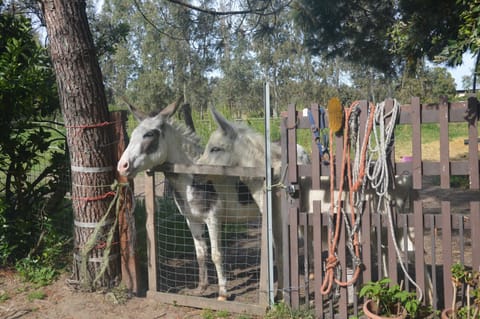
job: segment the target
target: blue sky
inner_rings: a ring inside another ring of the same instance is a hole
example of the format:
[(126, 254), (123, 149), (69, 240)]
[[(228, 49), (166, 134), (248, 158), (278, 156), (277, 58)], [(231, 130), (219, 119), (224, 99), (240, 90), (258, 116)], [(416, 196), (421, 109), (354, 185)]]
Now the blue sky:
[(460, 66), (453, 68), (447, 68), (454, 78), (456, 83), (456, 88), (460, 90), (464, 89), (462, 83), (462, 77), (466, 75), (471, 76), (472, 76), (474, 67), (474, 56), (469, 53), (465, 53), (463, 56), (463, 64)]

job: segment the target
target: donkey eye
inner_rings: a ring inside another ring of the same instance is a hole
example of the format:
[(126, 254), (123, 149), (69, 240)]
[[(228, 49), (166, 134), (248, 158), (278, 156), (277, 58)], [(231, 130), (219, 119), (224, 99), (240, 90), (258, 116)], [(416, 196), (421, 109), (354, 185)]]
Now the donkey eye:
[(155, 132), (152, 130), (147, 132), (142, 136), (145, 138), (150, 138), (155, 136)]
[(218, 147), (212, 147), (210, 150), (211, 153), (219, 152), (223, 150), (222, 148)]

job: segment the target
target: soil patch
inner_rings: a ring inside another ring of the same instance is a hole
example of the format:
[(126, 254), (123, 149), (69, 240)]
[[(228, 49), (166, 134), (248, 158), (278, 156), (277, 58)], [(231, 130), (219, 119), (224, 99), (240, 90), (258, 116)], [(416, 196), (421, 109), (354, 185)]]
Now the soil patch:
[[(68, 274), (62, 274), (56, 282), (49, 286), (37, 288), (30, 284), (22, 282), (13, 270), (0, 269), (0, 319), (14, 319), (18, 318), (25, 319), (36, 318), (61, 319), (89, 319), (94, 318), (117, 319), (135, 319), (139, 318), (146, 319), (209, 318), (218, 318), (212, 311), (177, 306), (160, 303), (152, 299), (135, 297), (124, 300), (125, 296), (120, 296), (113, 292), (81, 292), (72, 288), (67, 284)], [(224, 316), (220, 318), (249, 318), (253, 319), (256, 317), (234, 314)], [(34, 295), (43, 295), (43, 299), (34, 299)]]

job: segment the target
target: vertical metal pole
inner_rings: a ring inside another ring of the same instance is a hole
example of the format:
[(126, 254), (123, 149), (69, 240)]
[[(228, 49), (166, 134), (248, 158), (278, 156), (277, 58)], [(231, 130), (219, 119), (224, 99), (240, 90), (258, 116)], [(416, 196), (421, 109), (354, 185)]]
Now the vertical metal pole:
[(265, 84), (264, 104), (265, 124), (265, 166), (266, 176), (265, 180), (266, 184), (266, 202), (267, 224), (267, 228), (268, 232), (267, 237), (268, 266), (268, 297), (270, 306), (274, 304), (274, 281), (273, 274), (274, 276), (273, 265), (273, 238), (272, 215), (272, 192), (271, 185), (272, 187), (271, 178), (271, 152), (270, 129), (270, 99), (269, 84), (267, 81)]

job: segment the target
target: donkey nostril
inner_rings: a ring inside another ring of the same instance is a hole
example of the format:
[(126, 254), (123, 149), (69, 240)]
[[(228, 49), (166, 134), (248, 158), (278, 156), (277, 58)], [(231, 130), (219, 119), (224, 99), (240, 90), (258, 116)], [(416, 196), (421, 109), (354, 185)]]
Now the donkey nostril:
[(129, 165), (128, 161), (120, 161), (118, 164), (117, 170), (120, 172), (126, 172), (128, 170), (129, 166)]

